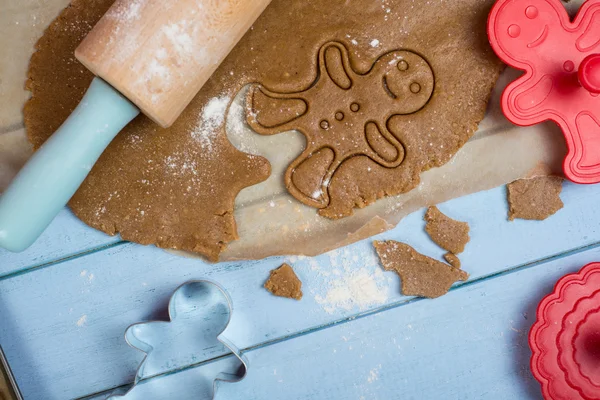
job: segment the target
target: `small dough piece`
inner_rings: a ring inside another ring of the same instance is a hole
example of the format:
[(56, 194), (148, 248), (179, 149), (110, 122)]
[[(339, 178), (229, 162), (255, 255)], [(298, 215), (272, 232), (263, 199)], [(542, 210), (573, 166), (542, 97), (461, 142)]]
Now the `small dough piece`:
[(269, 291), (276, 296), (289, 298), (299, 300), (301, 300), (303, 296), (301, 289), (302, 283), (299, 279), (290, 265), (284, 263), (280, 268), (271, 271), (270, 277), (264, 286)]
[(401, 277), (402, 290), (402, 294), (408, 296), (415, 296), (431, 298), (436, 298), (442, 296), (447, 293), (454, 282), (459, 281), (465, 281), (469, 278), (469, 274), (459, 269), (418, 253), (415, 249), (406, 244), (394, 241), (384, 241), (386, 242), (375, 241), (374, 245), (385, 270), (390, 271), (394, 271)]
[(459, 269), (460, 269), (462, 264), (461, 263), (460, 259), (455, 254), (448, 252), (450, 253), (448, 253), (444, 255), (444, 259), (453, 267)]
[(532, 220), (544, 220), (553, 215), (559, 210), (563, 208), (564, 204), (560, 198), (562, 188), (563, 178), (555, 176), (539, 176), (532, 178), (518, 180), (507, 185), (508, 192), (509, 212), (509, 220), (519, 219)]
[(470, 239), (469, 234), (470, 229), (468, 223), (454, 220), (441, 213), (436, 206), (429, 207), (424, 219), (427, 223), (425, 228), (431, 239), (444, 249), (454, 254), (462, 253)]

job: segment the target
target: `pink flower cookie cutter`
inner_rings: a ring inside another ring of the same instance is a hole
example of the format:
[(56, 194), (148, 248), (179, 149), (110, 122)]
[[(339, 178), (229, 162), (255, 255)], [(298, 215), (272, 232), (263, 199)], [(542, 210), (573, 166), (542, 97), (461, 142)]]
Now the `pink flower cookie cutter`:
[(550, 120), (558, 124), (564, 133), (568, 149), (568, 153), (563, 166), (566, 177), (575, 183), (600, 183), (600, 0), (587, 0), (572, 22), (560, 0), (499, 0), (492, 9), (488, 23), (489, 40), (496, 54), (510, 66), (526, 73), (507, 87), (502, 97), (502, 109), (507, 118), (516, 125), (529, 126)]
[(565, 276), (557, 284), (553, 293), (544, 298), (537, 308), (537, 319), (529, 333), (529, 343), (532, 351), (531, 368), (533, 375), (541, 384), (543, 396), (547, 400), (600, 400), (600, 263), (594, 263), (586, 266), (578, 273)]

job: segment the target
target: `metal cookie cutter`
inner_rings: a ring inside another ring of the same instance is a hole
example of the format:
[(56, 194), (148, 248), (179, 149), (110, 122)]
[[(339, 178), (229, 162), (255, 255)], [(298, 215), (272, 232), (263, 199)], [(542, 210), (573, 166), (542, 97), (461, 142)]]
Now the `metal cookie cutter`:
[[(126, 331), (125, 337), (127, 344), (147, 354), (137, 371), (133, 387), (123, 396), (111, 396), (107, 400), (124, 400), (178, 398), (214, 398), (219, 382), (238, 382), (246, 376), (247, 362), (236, 347), (222, 336), (230, 321), (233, 309), (231, 300), (225, 290), (213, 282), (200, 280), (186, 283), (178, 288), (170, 299), (168, 309), (170, 322), (157, 321), (132, 325)], [(229, 352), (236, 357), (221, 357)], [(188, 396), (182, 394), (181, 390), (189, 391)], [(184, 378), (184, 373), (193, 376)], [(202, 364), (201, 360), (212, 360)], [(193, 387), (188, 387), (191, 381)], [(186, 384), (181, 384), (184, 379)]]
[(0, 400), (22, 400), (23, 398), (18, 387), (3, 351), (0, 345)]

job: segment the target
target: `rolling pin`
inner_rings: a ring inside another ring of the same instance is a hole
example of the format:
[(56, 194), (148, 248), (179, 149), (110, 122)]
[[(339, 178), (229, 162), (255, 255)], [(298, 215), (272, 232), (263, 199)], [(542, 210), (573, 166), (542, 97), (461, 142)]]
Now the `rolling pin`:
[(78, 189), (102, 153), (118, 133), (141, 112), (164, 128), (170, 127), (226, 57), (272, 0), (117, 0), (78, 47), (74, 55), (86, 67), (96, 75), (80, 104), (63, 124), (30, 159), (0, 198), (0, 247), (15, 252), (23, 251), (34, 243)]

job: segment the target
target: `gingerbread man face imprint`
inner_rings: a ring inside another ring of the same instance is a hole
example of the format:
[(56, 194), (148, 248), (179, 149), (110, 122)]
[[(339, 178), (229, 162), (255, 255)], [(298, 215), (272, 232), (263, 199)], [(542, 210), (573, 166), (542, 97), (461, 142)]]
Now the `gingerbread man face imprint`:
[(293, 196), (305, 204), (318, 208), (326, 208), (329, 203), (328, 185), (331, 179), (342, 163), (352, 157), (365, 156), (387, 168), (397, 168), (405, 159), (405, 149), (402, 143), (387, 127), (388, 120), (395, 115), (409, 115), (417, 112), (427, 105), (433, 94), (435, 82), (433, 71), (425, 58), (411, 51), (400, 50), (387, 53), (376, 60), (371, 70), (364, 74), (353, 71), (346, 46), (337, 42), (330, 42), (321, 47), (318, 58), (319, 75), (308, 89), (292, 93), (275, 93), (258, 84), (251, 86), (247, 100), (248, 123), (258, 134), (269, 135), (296, 129), (307, 137), (307, 148), (288, 168), (285, 179), (287, 188)]
[[(600, 68), (596, 68), (600, 63), (600, 0), (589, 0), (584, 3), (575, 19), (571, 20), (560, 0), (499, 0), (491, 11), (488, 32), (492, 46), (501, 59), (510, 66), (526, 71), (524, 75), (508, 86), (503, 96), (502, 104), (505, 116), (517, 125), (528, 126), (548, 120), (555, 121), (563, 130), (569, 150), (564, 163), (565, 175), (577, 183), (600, 183), (600, 154), (597, 150), (600, 143), (600, 86), (599, 82)], [(592, 66), (593, 70), (586, 71), (585, 65)]]

